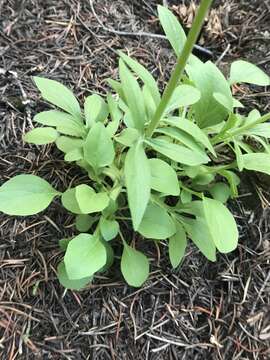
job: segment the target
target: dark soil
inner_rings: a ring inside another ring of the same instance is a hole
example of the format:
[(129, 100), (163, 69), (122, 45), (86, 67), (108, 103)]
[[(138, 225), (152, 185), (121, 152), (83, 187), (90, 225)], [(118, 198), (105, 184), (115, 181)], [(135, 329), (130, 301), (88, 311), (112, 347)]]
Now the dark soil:
[[(56, 278), (55, 269), (62, 255), (58, 246), (58, 239), (75, 233), (73, 217), (63, 210), (56, 201), (48, 210), (36, 216), (24, 218), (0, 216), (0, 360), (29, 359), (121, 359), (227, 359), (269, 359), (270, 350), (270, 242), (269, 207), (267, 190), (254, 178), (250, 178), (248, 191), (244, 190), (241, 198), (232, 204), (241, 235), (238, 249), (228, 256), (220, 255), (216, 264), (210, 264), (191, 244), (180, 269), (173, 271), (168, 261), (166, 242), (155, 246), (149, 243), (147, 251), (151, 260), (152, 272), (149, 280), (142, 289), (133, 289), (124, 284), (117, 262), (110, 271), (96, 278), (93, 284), (81, 292), (65, 291)], [(55, 146), (32, 147), (22, 142), (22, 134), (31, 127), (33, 114), (48, 107), (41, 99), (31, 80), (31, 75), (43, 75), (60, 81), (71, 87), (80, 99), (94, 91), (103, 94), (107, 88), (106, 77), (117, 77), (117, 62), (116, 49), (123, 49), (146, 65), (162, 83), (174, 62), (174, 57), (165, 40), (149, 36), (138, 36), (137, 32), (161, 33), (156, 16), (157, 1), (151, 0), (92, 1), (104, 27), (132, 34), (120, 34), (105, 30), (97, 20), (89, 1), (61, 0), (0, 0), (0, 184), (16, 174), (33, 173), (44, 177), (60, 190), (65, 189), (70, 182), (82, 181), (83, 176), (77, 168), (65, 165)], [(213, 51), (213, 58), (226, 71), (231, 60), (241, 58), (253, 61), (270, 73), (270, 6), (268, 0), (246, 1), (215, 1), (216, 18), (211, 18), (201, 37), (200, 44)], [(262, 112), (270, 111), (269, 89), (241, 87), (236, 92), (249, 109), (256, 107)], [(257, 199), (250, 208), (248, 198)], [(176, 5), (184, 2), (168, 1), (169, 5)]]

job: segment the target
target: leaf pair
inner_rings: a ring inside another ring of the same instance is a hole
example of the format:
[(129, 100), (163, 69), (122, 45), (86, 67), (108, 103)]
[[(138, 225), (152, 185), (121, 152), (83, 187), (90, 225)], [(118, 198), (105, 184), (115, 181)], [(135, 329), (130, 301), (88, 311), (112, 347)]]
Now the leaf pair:
[(182, 223), (190, 237), (195, 244), (200, 250), (209, 260), (214, 261), (216, 260), (216, 248), (223, 253), (227, 253), (232, 251), (236, 248), (238, 241), (238, 230), (234, 218), (228, 209), (219, 201), (205, 197), (202, 201), (195, 201), (183, 207), (181, 211), (194, 215), (197, 219), (182, 218)]
[(106, 208), (109, 204), (109, 199), (108, 194), (104, 192), (96, 193), (93, 188), (87, 185), (83, 184), (76, 187), (66, 190), (62, 195), (62, 203), (64, 207), (73, 213), (78, 214), (92, 214), (90, 213), (100, 212)]

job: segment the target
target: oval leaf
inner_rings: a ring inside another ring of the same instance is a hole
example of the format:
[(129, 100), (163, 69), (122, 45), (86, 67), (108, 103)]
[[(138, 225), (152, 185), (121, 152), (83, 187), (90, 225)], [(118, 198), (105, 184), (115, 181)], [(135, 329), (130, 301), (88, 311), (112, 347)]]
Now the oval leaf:
[[(200, 89), (201, 95), (200, 100), (193, 105), (193, 109), (195, 112), (196, 123), (202, 128), (217, 125), (227, 118), (229, 112), (233, 110), (233, 99), (229, 85), (224, 76), (214, 63), (208, 61), (205, 63), (201, 63), (195, 66), (188, 66), (187, 71), (196, 88)], [(215, 100), (214, 93), (219, 93), (218, 97), (219, 101)], [(226, 107), (218, 102), (222, 99), (222, 103), (226, 103)]]
[(122, 87), (127, 104), (130, 111), (133, 122), (137, 130), (141, 132), (143, 131), (146, 119), (146, 115), (143, 95), (138, 83), (130, 71), (126, 66), (120, 58), (119, 65), (119, 71)]
[(180, 163), (187, 165), (194, 166), (203, 164), (208, 163), (209, 159), (207, 155), (202, 152), (196, 152), (185, 147), (184, 146), (168, 142), (164, 140), (156, 139), (144, 141), (151, 146), (155, 150), (173, 160)]
[(159, 5), (158, 8), (158, 15), (163, 29), (169, 42), (174, 50), (177, 57), (180, 56), (182, 50), (186, 41), (186, 36), (184, 31), (177, 19), (169, 9), (163, 6)]
[(104, 246), (101, 242), (98, 237), (88, 234), (82, 233), (70, 241), (67, 248), (66, 253), (64, 257), (64, 262), (68, 278), (72, 280), (76, 280), (91, 276), (96, 272), (102, 268), (106, 263), (107, 256), (106, 255), (106, 250)]
[(151, 188), (164, 194), (172, 195), (176, 196), (180, 194), (179, 182), (175, 170), (168, 164), (164, 161), (159, 159), (149, 159), (150, 170), (151, 172)]
[(85, 117), (87, 126), (90, 127), (96, 122), (104, 122), (108, 116), (109, 113), (108, 106), (101, 96), (98, 95), (98, 94), (94, 94), (89, 96), (85, 99), (84, 108)]
[(100, 224), (100, 229), (102, 237), (107, 241), (109, 241), (115, 238), (117, 235), (119, 231), (119, 225), (117, 221), (115, 220), (110, 220), (103, 217), (101, 217)]
[(231, 66), (230, 75), (230, 84), (241, 83), (248, 83), (257, 85), (262, 86), (269, 86), (270, 84), (270, 77), (259, 68), (253, 64), (246, 61), (240, 60), (236, 60), (238, 61), (233, 62)]
[(153, 239), (157, 239), (159, 240), (168, 238), (175, 234), (176, 230), (175, 224), (165, 209), (153, 203), (149, 203), (147, 207), (141, 223), (137, 231), (146, 238)]
[(149, 261), (145, 255), (126, 244), (125, 243), (121, 260), (121, 271), (127, 283), (131, 286), (138, 287), (142, 286), (147, 279), (149, 274)]
[(53, 104), (73, 115), (80, 120), (81, 117), (81, 112), (79, 104), (77, 100), (71, 91), (66, 87), (57, 81), (39, 77), (34, 77), (34, 81), (41, 93), (43, 98)]
[(102, 123), (98, 122), (93, 125), (89, 132), (83, 147), (85, 160), (94, 168), (97, 169), (112, 164), (115, 154), (113, 143), (105, 127)]
[(223, 253), (228, 253), (236, 249), (238, 242), (238, 231), (236, 223), (233, 216), (227, 208), (220, 202), (214, 199), (204, 198), (203, 201), (204, 213), (206, 221), (212, 240), (216, 246), (219, 251)]
[(80, 290), (82, 289), (91, 281), (93, 277), (86, 277), (81, 279), (73, 280), (69, 279), (66, 271), (64, 261), (60, 262), (57, 268), (57, 274), (59, 281), (61, 284), (63, 286), (68, 289), (73, 290)]
[(80, 232), (86, 232), (91, 228), (93, 224), (96, 220), (96, 218), (88, 215), (86, 214), (80, 214), (76, 216), (76, 223), (75, 221), (76, 229)]
[(75, 118), (71, 115), (67, 113), (59, 111), (54, 110), (50, 110), (39, 113), (35, 116), (33, 120), (41, 124), (48, 126), (55, 126), (57, 131), (63, 134), (78, 137), (85, 136), (85, 130), (82, 122)]
[(151, 176), (149, 162), (145, 154), (142, 142), (137, 144), (130, 148), (126, 156), (124, 169), (128, 200), (130, 210), (133, 224), (134, 230), (137, 230), (140, 224), (150, 197), (151, 183)]
[(59, 150), (65, 153), (69, 153), (77, 149), (80, 149), (83, 145), (83, 140), (79, 139), (70, 138), (66, 136), (60, 136), (56, 141), (56, 145)]
[(209, 191), (213, 198), (225, 204), (231, 195), (231, 191), (230, 187), (226, 184), (221, 182), (217, 182), (216, 184), (211, 187)]
[(37, 145), (43, 145), (47, 144), (52, 143), (58, 138), (58, 132), (53, 128), (47, 127), (43, 127), (45, 128), (36, 128), (30, 131), (23, 136), (23, 140), (26, 142), (31, 143)]
[(35, 214), (45, 209), (59, 193), (46, 181), (34, 175), (18, 175), (4, 183), (0, 188), (0, 211), (1, 211), (9, 215), (26, 216)]
[(183, 225), (190, 238), (193, 242), (207, 259), (213, 262), (217, 261), (216, 260), (216, 247), (213, 241), (209, 232), (208, 226), (203, 218), (198, 217), (195, 219), (185, 219), (183, 223)]
[(179, 108), (194, 104), (200, 100), (201, 95), (200, 91), (193, 86), (189, 85), (179, 85), (174, 91), (167, 107), (166, 108), (165, 113), (169, 113)]
[(270, 175), (270, 154), (262, 153), (254, 153), (250, 154), (246, 154), (242, 155), (243, 167), (248, 170), (252, 170), (264, 173)]
[(76, 197), (76, 189), (74, 188), (70, 188), (72, 189), (68, 189), (62, 194), (61, 199), (62, 204), (66, 209), (75, 214), (81, 214), (81, 210), (78, 204)]
[(89, 186), (88, 186), (84, 184), (77, 186), (75, 189), (75, 196), (80, 210), (82, 214), (88, 214), (96, 212), (99, 212), (105, 209), (109, 204), (109, 197), (105, 192), (97, 193)]
[(186, 234), (184, 229), (182, 225), (178, 222), (176, 224), (176, 232), (169, 240), (169, 255), (170, 261), (173, 267), (174, 268), (175, 268), (179, 265), (181, 261), (184, 256), (187, 244)]

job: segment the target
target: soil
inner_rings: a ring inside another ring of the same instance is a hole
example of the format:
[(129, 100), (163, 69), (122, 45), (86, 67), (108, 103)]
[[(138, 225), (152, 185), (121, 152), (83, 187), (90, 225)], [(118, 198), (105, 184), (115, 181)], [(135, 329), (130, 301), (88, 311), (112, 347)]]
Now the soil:
[[(74, 218), (55, 201), (46, 211), (36, 216), (19, 218), (0, 215), (0, 360), (29, 359), (120, 359), (167, 359), (269, 359), (270, 350), (270, 237), (268, 190), (257, 178), (248, 177), (247, 186), (243, 187), (241, 197), (231, 205), (240, 230), (239, 249), (228, 255), (219, 255), (217, 263), (210, 263), (190, 244), (181, 268), (173, 271), (169, 263), (166, 243), (146, 246), (147, 255), (151, 260), (151, 277), (141, 289), (130, 288), (123, 282), (118, 262), (106, 273), (96, 277), (94, 283), (81, 292), (65, 291), (56, 278), (55, 269), (62, 255), (57, 240), (75, 233)], [(55, 146), (37, 147), (22, 143), (22, 134), (31, 127), (34, 114), (47, 108), (31, 80), (32, 75), (42, 75), (62, 82), (71, 87), (80, 99), (95, 91), (104, 94), (107, 88), (106, 77), (117, 78), (117, 49), (123, 49), (146, 65), (162, 85), (174, 63), (174, 56), (166, 41), (149, 35), (139, 36), (140, 31), (155, 34), (161, 34), (156, 15), (156, 5), (163, 1), (145, 0), (114, 1), (42, 0), (0, 0), (0, 184), (16, 174), (33, 173), (43, 177), (59, 190), (65, 189), (69, 183), (83, 181), (83, 175), (77, 168), (66, 165)], [(268, 0), (248, 1), (215, 1), (215, 10), (205, 27), (199, 43), (213, 53), (213, 61), (218, 61), (226, 73), (230, 61), (240, 58), (249, 60), (264, 68), (270, 75), (270, 5)], [(240, 86), (236, 93), (249, 109), (256, 107), (262, 112), (270, 112), (269, 89)], [(179, 4), (191, 5), (189, 1), (167, 1), (180, 16)], [(189, 19), (183, 17), (187, 27)]]

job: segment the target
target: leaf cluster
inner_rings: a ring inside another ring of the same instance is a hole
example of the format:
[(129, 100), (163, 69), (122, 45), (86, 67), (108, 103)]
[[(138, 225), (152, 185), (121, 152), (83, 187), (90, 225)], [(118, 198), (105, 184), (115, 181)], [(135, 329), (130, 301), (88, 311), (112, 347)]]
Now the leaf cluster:
[[(256, 108), (245, 117), (238, 112), (244, 106), (232, 95), (232, 89), (236, 83), (247, 83), (262, 86), (270, 85), (269, 77), (254, 65), (240, 59), (232, 63), (228, 80), (212, 61), (204, 63), (191, 54), (183, 75), (180, 79), (152, 136), (147, 136), (147, 129), (162, 98), (156, 81), (147, 69), (124, 53), (119, 52), (119, 81), (107, 80), (113, 91), (103, 97), (95, 93), (85, 98), (83, 111), (72, 92), (59, 82), (35, 76), (34, 81), (43, 98), (57, 108), (36, 114), (34, 121), (41, 126), (34, 129), (24, 135), (24, 141), (38, 145), (54, 143), (63, 154), (66, 162), (75, 164), (88, 174), (88, 181), (60, 193), (46, 181), (34, 175), (18, 175), (0, 186), (0, 211), (10, 215), (25, 216), (43, 211), (56, 197), (60, 197), (63, 206), (75, 216), (75, 223), (79, 234), (71, 239), (62, 239), (59, 244), (65, 255), (58, 267), (58, 277), (63, 286), (72, 289), (80, 289), (90, 282), (95, 274), (109, 268), (114, 260), (113, 242), (122, 242), (121, 271), (128, 284), (137, 287), (145, 282), (149, 274), (149, 260), (121, 230), (128, 224), (132, 236), (132, 229), (144, 240), (167, 240), (169, 258), (174, 269), (178, 266), (185, 254), (188, 239), (194, 243), (208, 260), (216, 261), (216, 252), (227, 253), (237, 248), (238, 238), (237, 225), (232, 215), (225, 205), (228, 199), (237, 197), (240, 180), (238, 174), (245, 169), (270, 174), (270, 124), (265, 122), (270, 118), (269, 114), (262, 116)], [(177, 57), (181, 52), (187, 37), (174, 15), (166, 8), (159, 6), (159, 17), (165, 33)]]

